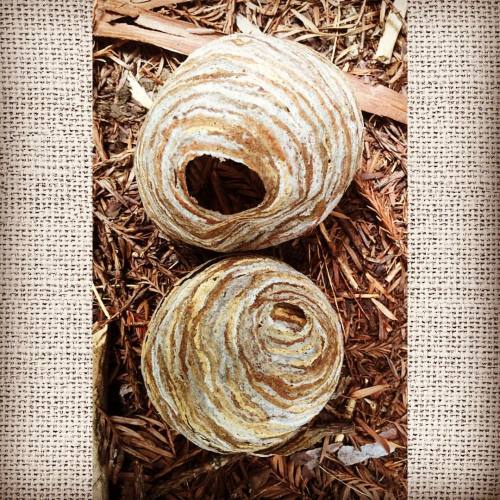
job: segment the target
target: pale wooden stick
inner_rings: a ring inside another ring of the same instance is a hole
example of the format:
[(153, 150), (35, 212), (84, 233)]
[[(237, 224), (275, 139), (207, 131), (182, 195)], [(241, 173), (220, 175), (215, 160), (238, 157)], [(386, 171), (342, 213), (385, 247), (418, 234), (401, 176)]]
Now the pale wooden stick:
[(370, 85), (363, 83), (359, 77), (346, 73), (343, 74), (349, 81), (360, 107), (363, 111), (382, 116), (388, 117), (402, 123), (407, 124), (407, 97), (387, 87), (380, 85)]
[(191, 0), (147, 0), (143, 1), (138, 1), (134, 3), (144, 9), (155, 9), (155, 8), (184, 3), (186, 3)]
[(393, 4), (393, 8), (398, 11), (401, 17), (399, 17), (393, 10), (389, 13), (386, 21), (384, 31), (379, 43), (375, 57), (375, 59), (385, 64), (390, 62), (396, 41), (402, 25), (402, 20), (405, 17), (407, 9), (407, 0), (395, 0)]
[[(98, 416), (98, 408), (103, 408), (105, 404), (105, 365), (108, 326), (106, 325), (98, 330), (93, 332), (92, 338), (93, 350), (93, 404), (94, 411), (93, 434), (93, 500), (109, 500), (108, 479), (108, 470), (99, 460), (99, 446), (102, 441), (102, 437), (99, 433)], [(109, 314), (103, 304), (102, 307), (106, 314)], [(97, 292), (94, 287), (95, 293)]]
[(115, 38), (145, 43), (176, 52), (176, 53), (188, 55), (202, 45), (199, 42), (188, 37), (182, 37), (178, 36), (146, 29), (123, 23), (111, 24), (102, 22), (98, 22), (94, 29), (94, 34), (97, 36)]
[(151, 109), (153, 102), (145, 90), (130, 72), (127, 72), (127, 79), (129, 83), (131, 91), (132, 97), (135, 100), (142, 106), (147, 109)]

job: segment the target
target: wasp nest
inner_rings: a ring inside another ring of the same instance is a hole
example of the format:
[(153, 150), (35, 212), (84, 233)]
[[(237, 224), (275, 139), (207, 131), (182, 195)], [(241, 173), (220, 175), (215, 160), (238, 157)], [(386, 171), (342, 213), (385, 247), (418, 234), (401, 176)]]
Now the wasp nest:
[(220, 251), (264, 248), (294, 238), (321, 222), (335, 206), (353, 178), (362, 150), (362, 116), (351, 91), (340, 70), (318, 53), (300, 44), (264, 35), (238, 34), (221, 38), (195, 51), (176, 71), (161, 90), (144, 123), (137, 146), (135, 161), (139, 189), (146, 211), (167, 235), (194, 245)]
[(173, 428), (202, 448), (223, 453), (242, 452), (263, 452), (292, 438), (300, 428), (318, 414), (331, 397), (338, 381), (343, 355), (343, 343), (338, 317), (323, 293), (307, 278), (284, 263), (268, 258), (247, 256), (227, 258), (194, 272), (174, 287), (155, 312), (150, 324), (142, 355), (142, 370), (150, 399), (164, 420)]

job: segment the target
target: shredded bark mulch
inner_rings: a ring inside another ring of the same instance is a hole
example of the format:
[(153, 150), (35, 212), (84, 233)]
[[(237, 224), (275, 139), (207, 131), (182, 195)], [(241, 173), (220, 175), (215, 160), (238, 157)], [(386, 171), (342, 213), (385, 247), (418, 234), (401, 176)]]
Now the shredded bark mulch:
[[(97, 380), (102, 391), (96, 419), (99, 441), (99, 456), (108, 476), (110, 498), (128, 499), (315, 498), (406, 498), (407, 388), (407, 343), (406, 339), (407, 251), (406, 126), (389, 119), (366, 114), (363, 162), (355, 180), (333, 213), (314, 231), (288, 243), (257, 253), (276, 256), (311, 278), (325, 292), (343, 320), (346, 355), (341, 379), (336, 394), (310, 426), (321, 431), (306, 450), (288, 456), (258, 457), (241, 455), (225, 456), (203, 451), (166, 426), (148, 401), (140, 370), (141, 347), (153, 310), (176, 281), (217, 254), (182, 244), (163, 236), (143, 211), (132, 167), (137, 134), (147, 110), (132, 97), (127, 74), (132, 74), (151, 98), (185, 57), (142, 43), (96, 38), (94, 49), (94, 268), (94, 330), (105, 338), (106, 360)], [(307, 43), (346, 71), (405, 94), (407, 83), (406, 24), (397, 39), (390, 64), (382, 64), (373, 59), (391, 6), (391, 1), (235, 1), (159, 1), (140, 4), (162, 14), (226, 33), (237, 31), (235, 16), (239, 13), (266, 32)], [(353, 452), (372, 442), (379, 445), (382, 456), (345, 466)], [(191, 188), (202, 204), (214, 203), (209, 191), (196, 187), (198, 172), (194, 167)], [(258, 194), (245, 190), (251, 179), (238, 180), (248, 195), (234, 211), (258, 202)], [(229, 169), (224, 182), (235, 182)]]

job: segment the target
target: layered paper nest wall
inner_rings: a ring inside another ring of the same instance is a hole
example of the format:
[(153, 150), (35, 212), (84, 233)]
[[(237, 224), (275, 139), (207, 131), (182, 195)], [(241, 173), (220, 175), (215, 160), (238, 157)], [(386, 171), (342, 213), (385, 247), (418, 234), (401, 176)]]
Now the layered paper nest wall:
[[(78, 2), (55, 6), (10, 2), (2, 7), (3, 25), (7, 30), (2, 72), (3, 96), (1, 137), (5, 195), (2, 204), (2, 304), (0, 313), (4, 334), (0, 342), (2, 381), (1, 486), (3, 498), (88, 498), (92, 490), (90, 258), (92, 241), (90, 172), (91, 154), (91, 5)], [(414, 2), (410, 15), (410, 75), (412, 155), (410, 165), (410, 417), (409, 492), (411, 498), (493, 498), (498, 494), (497, 469), (499, 449), (495, 422), (499, 404), (497, 386), (498, 279), (497, 142), (498, 12), (494, 1), (473, 2)], [(124, 66), (105, 55), (101, 64), (112, 72), (93, 81), (107, 113), (97, 114), (98, 145), (97, 172), (109, 172), (95, 185), (97, 262), (112, 262), (94, 286), (105, 307), (96, 306), (97, 331), (112, 337), (107, 407), (102, 408), (104, 454), (114, 445), (113, 466), (115, 489), (126, 485), (132, 496), (148, 490), (151, 472), (177, 495), (201, 494), (212, 489), (264, 488), (296, 497), (304, 486), (305, 474), (292, 458), (216, 460), (165, 430), (144, 398), (138, 371), (138, 346), (155, 303), (173, 281), (210, 255), (162, 240), (141, 216), (135, 193), (121, 193), (123, 178), (130, 170), (130, 156), (103, 163), (131, 148), (143, 110), (118, 88)], [(372, 440), (389, 423), (398, 435), (390, 439), (404, 447), (406, 402), (404, 391), (405, 362), (404, 277), (406, 267), (405, 204), (398, 203), (404, 190), (404, 136), (401, 126), (376, 117), (367, 117), (367, 151), (361, 175), (335, 212), (318, 231), (270, 252), (314, 278), (333, 299), (333, 285), (339, 310), (346, 321), (348, 357), (338, 398), (317, 422), (326, 425), (346, 419), (349, 400), (354, 400), (353, 433), (344, 437), (359, 444)], [(307, 486), (354, 495), (383, 495), (383, 489), (404, 494), (405, 460), (403, 448), (365, 466), (343, 467), (325, 453), (320, 440), (320, 463)], [(138, 59), (154, 62), (140, 67), (151, 71), (149, 92), (161, 83), (162, 71), (173, 69), (181, 59), (152, 48), (120, 46), (111, 55), (136, 69)], [(376, 297), (354, 296), (366, 292), (369, 278), (357, 268), (356, 257), (381, 286)], [(401, 266), (392, 280), (383, 257), (384, 249)], [(398, 91), (406, 82), (401, 75), (372, 74), (368, 65), (367, 78), (393, 78)], [(389, 387), (360, 399), (356, 390), (387, 383)], [(231, 8), (211, 21), (230, 30)], [(319, 12), (324, 8), (321, 2), (308, 6), (314, 26)], [(334, 59), (351, 45), (338, 36)], [(383, 217), (386, 204), (376, 207), (379, 196), (388, 197), (391, 211)], [(368, 48), (371, 41), (366, 31), (354, 35)], [(363, 11), (378, 11), (381, 4), (366, 2)], [(325, 47), (325, 41), (311, 38), (302, 42)], [(353, 16), (359, 16), (363, 3), (353, 3)], [(373, 263), (364, 256), (363, 246), (373, 253)], [(145, 439), (162, 446), (144, 448)], [(338, 62), (355, 66), (360, 58)], [(180, 15), (188, 6), (179, 5), (174, 11)], [(297, 27), (309, 28), (296, 16)], [(332, 18), (337, 7), (330, 2)], [(366, 327), (372, 321), (378, 331)]]

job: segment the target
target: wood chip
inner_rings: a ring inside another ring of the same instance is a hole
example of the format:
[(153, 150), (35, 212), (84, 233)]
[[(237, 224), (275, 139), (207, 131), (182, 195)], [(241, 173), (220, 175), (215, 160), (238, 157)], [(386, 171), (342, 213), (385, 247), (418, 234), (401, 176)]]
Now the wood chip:
[(375, 59), (385, 64), (390, 63), (394, 47), (398, 36), (402, 26), (402, 22), (401, 17), (404, 18), (407, 10), (407, 0), (394, 0), (393, 8), (399, 12), (400, 16), (398, 16), (395, 12), (391, 11), (387, 17), (383, 34), (380, 40), (377, 51), (375, 55)]
[(376, 299), (374, 298), (369, 299), (372, 301), (375, 306), (379, 309), (381, 313), (389, 319), (396, 321), (397, 319), (394, 315), (389, 309)]
[(351, 446), (342, 446), (337, 453), (338, 459), (345, 465), (352, 465), (364, 462), (366, 460), (372, 458), (378, 458), (386, 456), (396, 448), (392, 445), (388, 454), (387, 450), (379, 442), (363, 445), (358, 449)]
[(351, 393), (350, 396), (353, 399), (359, 399), (370, 396), (377, 393), (382, 392), (388, 389), (390, 386), (386, 384), (380, 384), (382, 385), (377, 385), (356, 390)]
[(240, 31), (240, 32), (248, 34), (259, 34), (261, 33), (260, 29), (256, 25), (251, 22), (244, 16), (240, 14), (239, 13), (236, 17), (236, 22), (237, 26)]
[(127, 74), (127, 79), (131, 88), (132, 96), (140, 105), (147, 109), (148, 109), (152, 106), (153, 102), (144, 88), (140, 84), (132, 74), (129, 71)]

